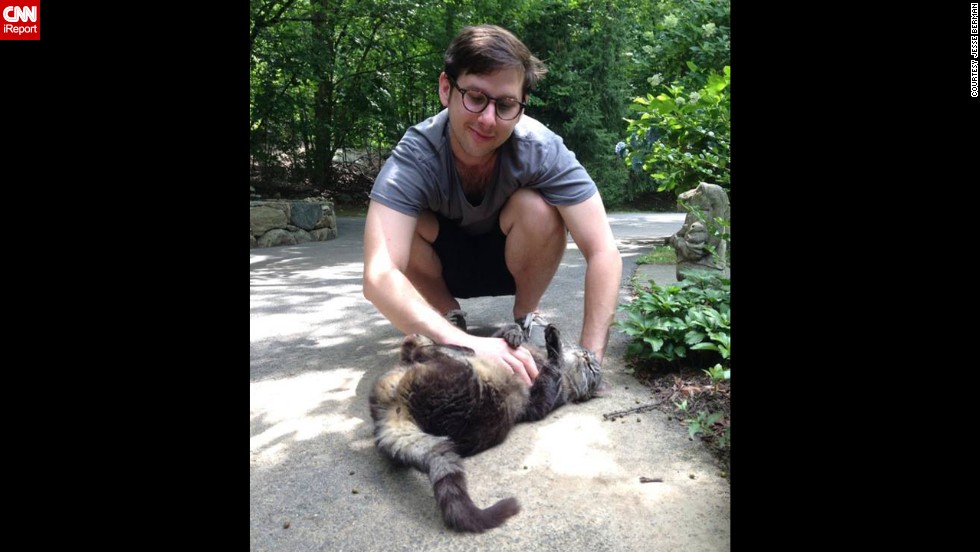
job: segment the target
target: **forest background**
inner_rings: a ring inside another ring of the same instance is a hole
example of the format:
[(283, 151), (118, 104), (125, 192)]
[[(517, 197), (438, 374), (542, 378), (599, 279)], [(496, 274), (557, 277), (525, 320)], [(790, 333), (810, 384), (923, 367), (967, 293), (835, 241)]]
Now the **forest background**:
[(253, 196), (292, 198), (319, 196), (330, 198), (340, 207), (364, 207), (377, 169), (407, 129), (442, 110), (436, 89), (445, 49), (462, 26), (492, 22), (513, 31), (548, 66), (548, 73), (531, 96), (527, 113), (559, 134), (595, 180), (609, 209), (676, 210), (676, 195), (706, 180), (729, 189), (730, 9), (729, 0), (446, 0), (438, 3), (403, 0), (250, 0), (250, 182)]

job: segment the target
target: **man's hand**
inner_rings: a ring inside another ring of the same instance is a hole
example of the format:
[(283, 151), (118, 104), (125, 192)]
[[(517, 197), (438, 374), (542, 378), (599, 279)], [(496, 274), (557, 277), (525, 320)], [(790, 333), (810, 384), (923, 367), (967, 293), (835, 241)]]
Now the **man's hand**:
[(513, 350), (503, 338), (487, 338), (475, 336), (470, 336), (465, 340), (457, 344), (473, 349), (477, 355), (490, 360), (501, 368), (512, 372), (522, 379), (528, 386), (532, 385), (534, 379), (538, 376), (539, 372), (531, 353), (523, 346)]
[(586, 352), (589, 359), (597, 366), (601, 367), (603, 356), (603, 351), (595, 351), (588, 348), (580, 344), (579, 346)]
[(579, 342), (585, 347), (595, 352), (598, 362), (602, 362), (609, 337), (609, 329), (614, 320), (619, 298), (619, 290), (622, 277), (622, 258), (617, 248), (600, 196), (597, 192), (590, 199), (575, 205), (558, 208), (570, 232), (586, 261), (584, 312), (581, 336)]

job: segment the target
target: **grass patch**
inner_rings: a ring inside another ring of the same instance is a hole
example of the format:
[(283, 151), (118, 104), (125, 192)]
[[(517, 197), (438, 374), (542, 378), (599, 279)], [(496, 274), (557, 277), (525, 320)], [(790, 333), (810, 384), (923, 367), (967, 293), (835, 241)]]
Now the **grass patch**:
[(672, 245), (664, 245), (662, 246), (657, 246), (649, 253), (636, 259), (636, 265), (649, 264), (665, 264), (676, 264), (677, 262), (676, 254)]

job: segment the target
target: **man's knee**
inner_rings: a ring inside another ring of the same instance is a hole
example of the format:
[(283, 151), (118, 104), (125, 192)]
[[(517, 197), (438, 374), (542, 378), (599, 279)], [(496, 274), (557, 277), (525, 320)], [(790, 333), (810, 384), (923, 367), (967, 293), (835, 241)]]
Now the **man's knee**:
[(565, 226), (557, 208), (547, 203), (539, 192), (526, 188), (521, 188), (510, 197), (502, 210), (500, 222), (502, 230), (506, 236), (516, 226), (530, 230), (539, 235), (560, 233), (564, 236)]

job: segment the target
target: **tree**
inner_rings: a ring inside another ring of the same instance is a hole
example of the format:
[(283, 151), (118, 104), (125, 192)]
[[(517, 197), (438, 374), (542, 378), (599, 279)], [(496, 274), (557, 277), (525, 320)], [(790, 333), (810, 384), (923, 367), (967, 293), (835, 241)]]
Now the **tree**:
[(250, 153), (255, 175), (263, 181), (328, 192), (337, 185), (333, 158), (341, 148), (389, 150), (408, 128), (441, 110), (436, 86), (445, 47), (464, 24), (495, 23), (514, 31), (550, 69), (531, 99), (528, 115), (537, 118), (561, 135), (598, 184), (608, 205), (622, 204), (644, 188), (616, 155), (615, 145), (623, 134), (629, 100), (662, 83), (675, 83), (694, 91), (705, 84), (684, 63), (692, 60), (705, 70), (721, 71), (728, 59), (728, 0), (638, 0), (622, 4), (609, 0), (448, 0), (439, 3), (405, 0), (250, 0)]
[(547, 64), (549, 71), (532, 98), (530, 115), (540, 120), (561, 136), (596, 182), (608, 202), (617, 204), (628, 175), (614, 153), (626, 111), (627, 90), (622, 56), (625, 29), (622, 9), (612, 0), (585, 0), (577, 2), (547, 0), (537, 4), (524, 25), (523, 38), (528, 47)]
[(299, 0), (265, 3), (253, 0), (251, 34), (251, 154), (257, 164), (275, 169), (270, 172), (294, 181), (306, 180), (317, 190), (327, 190), (333, 181), (333, 157), (338, 148), (372, 146), (398, 132), (394, 121), (403, 121), (431, 108), (436, 92), (432, 84), (429, 93), (420, 93), (421, 75), (429, 75), (428, 83), (436, 82), (439, 52), (432, 49), (429, 37), (417, 31), (435, 16), (437, 10), (404, 0), (389, 1), (367, 0)]

